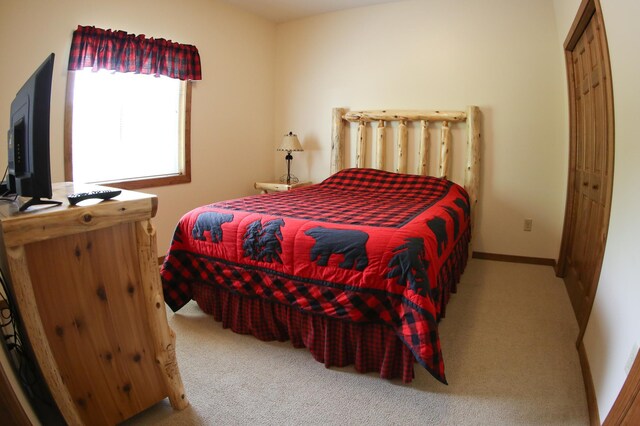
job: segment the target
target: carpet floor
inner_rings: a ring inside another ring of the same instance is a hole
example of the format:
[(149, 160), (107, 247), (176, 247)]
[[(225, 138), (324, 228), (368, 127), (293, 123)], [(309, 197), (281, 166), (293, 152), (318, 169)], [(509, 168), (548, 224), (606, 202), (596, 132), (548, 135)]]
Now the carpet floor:
[(177, 335), (177, 357), (190, 406), (181, 412), (174, 411), (166, 399), (127, 421), (124, 425), (284, 425), (303, 424), (344, 425), (589, 425), (585, 392), (575, 343), (578, 333), (578, 327), (563, 282), (555, 276), (552, 267), (472, 259), (447, 307), (447, 314), (439, 326), (448, 385), (440, 383), (416, 363), (416, 377), (411, 384), (381, 379), (375, 374), (359, 374), (352, 368), (327, 368), (315, 361), (307, 350), (293, 348), (289, 342), (264, 342), (226, 330), (191, 302), (177, 313), (168, 313), (169, 323)]

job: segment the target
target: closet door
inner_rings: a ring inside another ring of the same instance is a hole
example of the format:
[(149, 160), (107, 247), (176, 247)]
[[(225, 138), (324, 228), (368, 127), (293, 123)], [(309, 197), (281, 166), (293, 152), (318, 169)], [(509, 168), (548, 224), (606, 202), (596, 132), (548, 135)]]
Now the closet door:
[(561, 253), (557, 274), (564, 276), (567, 288), (582, 334), (586, 325), (594, 299), (601, 268), (608, 228), (613, 168), (613, 116), (608, 61), (605, 38), (595, 13), (589, 19), (581, 32), (567, 51), (567, 59), (570, 88), (571, 118), (571, 141), (570, 182)]

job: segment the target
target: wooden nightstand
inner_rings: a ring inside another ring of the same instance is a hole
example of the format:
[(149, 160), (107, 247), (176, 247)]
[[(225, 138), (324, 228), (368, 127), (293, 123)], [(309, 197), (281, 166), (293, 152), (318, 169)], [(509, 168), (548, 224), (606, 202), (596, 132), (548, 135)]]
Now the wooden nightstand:
[(286, 191), (297, 188), (306, 186), (311, 185), (311, 182), (303, 182), (288, 184), (284, 183), (270, 182), (258, 182), (254, 183), (254, 188), (261, 190), (261, 194), (265, 194), (269, 191), (281, 192)]

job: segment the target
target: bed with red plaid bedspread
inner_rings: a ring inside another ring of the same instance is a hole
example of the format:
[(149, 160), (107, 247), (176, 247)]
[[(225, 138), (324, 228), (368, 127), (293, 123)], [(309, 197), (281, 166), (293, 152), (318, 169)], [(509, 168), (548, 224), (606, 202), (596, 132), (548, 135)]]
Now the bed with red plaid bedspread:
[(175, 312), (193, 298), (193, 286), (205, 284), (217, 286), (244, 297), (261, 298), (296, 309), (304, 313), (322, 315), (349, 322), (383, 324), (393, 329), (400, 340), (411, 350), (417, 361), (441, 382), (446, 383), (437, 326), (444, 313), (449, 294), (453, 292), (466, 263), (469, 238), (469, 199), (464, 189), (451, 181), (434, 177), (400, 174), (370, 169), (346, 169), (335, 174), (321, 183), (291, 191), (253, 196), (202, 206), (186, 214), (178, 223), (170, 249), (161, 268), (165, 301)]

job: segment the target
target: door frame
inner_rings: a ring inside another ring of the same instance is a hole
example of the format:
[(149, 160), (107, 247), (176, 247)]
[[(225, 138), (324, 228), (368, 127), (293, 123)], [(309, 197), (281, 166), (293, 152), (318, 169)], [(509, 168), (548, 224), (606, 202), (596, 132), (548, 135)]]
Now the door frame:
[(621, 390), (603, 424), (605, 426), (614, 426), (624, 424), (637, 424), (640, 420), (640, 356), (637, 356)]

